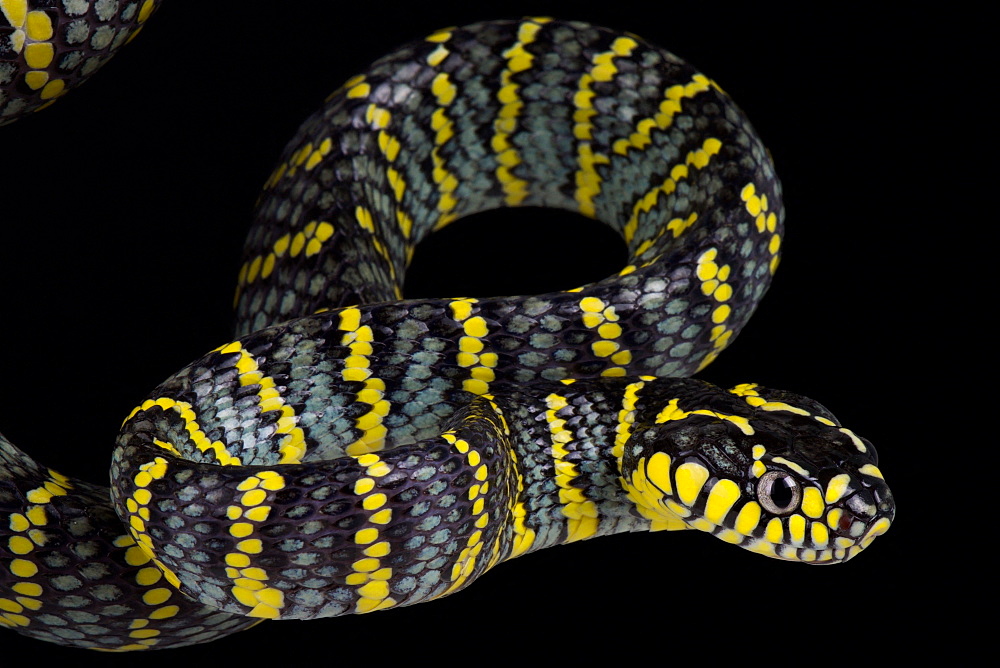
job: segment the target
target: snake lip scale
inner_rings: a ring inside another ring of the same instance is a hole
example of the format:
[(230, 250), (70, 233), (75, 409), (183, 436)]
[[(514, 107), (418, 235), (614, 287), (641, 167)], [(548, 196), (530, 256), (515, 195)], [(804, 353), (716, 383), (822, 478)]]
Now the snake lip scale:
[[(296, 619), (364, 613), (428, 601), (460, 591), (499, 563), (543, 548), (625, 531), (698, 530), (775, 559), (821, 564), (847, 562), (890, 527), (896, 510), (873, 447), (815, 400), (749, 382), (723, 390), (692, 377), (731, 344), (765, 293), (780, 259), (784, 219), (781, 188), (769, 155), (744, 115), (715, 82), (683, 61), (634, 35), (570, 21), (533, 17), (443, 29), (396, 50), (345, 83), (298, 129), (264, 186), (247, 240), (235, 298), (237, 337), (193, 362), (160, 385), (125, 418), (112, 459), (111, 489), (63, 476), (0, 437), (0, 625), (47, 642), (109, 650), (141, 650), (203, 643), (269, 619)], [(404, 274), (419, 240), (464, 216), (501, 207), (562, 208), (604, 222), (626, 239), (629, 264), (607, 279), (568, 290), (523, 297), (401, 299)], [(159, 3), (147, 0), (69, 15), (64, 4), (0, 0), (0, 119), (7, 122), (50, 104), (81, 81), (150, 18)]]

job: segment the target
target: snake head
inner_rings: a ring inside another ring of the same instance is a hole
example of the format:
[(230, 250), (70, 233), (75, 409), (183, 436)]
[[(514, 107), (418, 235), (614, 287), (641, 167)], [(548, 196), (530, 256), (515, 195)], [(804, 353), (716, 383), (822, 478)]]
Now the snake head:
[(692, 396), (675, 396), (654, 406), (638, 407), (634, 428), (622, 454), (623, 484), (638, 513), (651, 521), (652, 530), (700, 529), (750, 550), (780, 559), (822, 564), (842, 562), (852, 558), (888, 529), (895, 515), (894, 499), (877, 465), (879, 457), (871, 443), (843, 427), (827, 409), (805, 396), (744, 384), (726, 391), (703, 384)]

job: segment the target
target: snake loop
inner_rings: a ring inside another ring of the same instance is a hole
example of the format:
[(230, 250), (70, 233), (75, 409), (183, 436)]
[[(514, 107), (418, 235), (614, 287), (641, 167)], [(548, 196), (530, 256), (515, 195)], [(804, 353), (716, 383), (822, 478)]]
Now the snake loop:
[[(299, 619), (369, 612), (432, 600), (462, 590), (500, 562), (547, 547), (624, 531), (696, 529), (773, 558), (811, 563), (846, 562), (888, 529), (896, 511), (873, 448), (814, 400), (748, 383), (726, 390), (689, 378), (716, 358), (737, 336), (768, 287), (779, 260), (784, 212), (772, 161), (744, 115), (715, 82), (683, 61), (631, 34), (544, 17), (443, 29), (393, 52), (341, 87), (299, 128), (264, 187), (246, 245), (235, 298), (238, 338), (211, 351), (164, 382), (126, 417), (113, 455), (111, 491), (48, 470), (0, 436), (0, 624), (50, 642), (120, 650), (170, 647), (212, 640), (266, 619)], [(603, 222), (621, 234), (629, 250), (628, 265), (603, 281), (539, 296), (403, 300), (402, 281), (416, 245), (434, 231), (475, 212), (520, 205), (567, 209)], [(7, 0), (0, 5), (25, 62), (0, 100), (0, 112), (12, 117), (63, 92), (58, 72), (46, 70), (36, 44), (67, 45), (57, 12)], [(156, 3), (126, 3), (114, 20), (139, 25)]]

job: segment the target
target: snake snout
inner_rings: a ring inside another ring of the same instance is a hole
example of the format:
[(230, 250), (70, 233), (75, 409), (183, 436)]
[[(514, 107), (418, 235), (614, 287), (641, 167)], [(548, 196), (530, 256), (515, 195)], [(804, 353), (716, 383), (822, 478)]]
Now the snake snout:
[(885, 482), (880, 480), (876, 484), (872, 486), (871, 492), (874, 503), (877, 509), (877, 518), (887, 518), (891, 521), (894, 517), (895, 513), (895, 504), (893, 496), (888, 486)]
[(866, 478), (863, 482), (864, 487), (850, 499), (847, 504), (849, 508), (857, 514), (858, 518), (865, 522), (867, 528), (865, 535), (869, 533), (871, 528), (882, 521), (891, 522), (895, 514), (895, 502), (889, 487), (882, 478)]
[(834, 535), (847, 544), (854, 544), (848, 558), (855, 555), (857, 550), (866, 548), (876, 537), (886, 532), (894, 519), (895, 505), (891, 491), (885, 481), (879, 478), (873, 478), (865, 481), (841, 506), (842, 513), (836, 526), (833, 531)]
[(883, 480), (879, 479), (872, 486), (870, 491), (876, 510), (875, 514), (868, 523), (865, 534), (861, 542), (862, 547), (866, 547), (877, 536), (886, 532), (894, 519), (896, 510), (894, 498), (888, 486)]

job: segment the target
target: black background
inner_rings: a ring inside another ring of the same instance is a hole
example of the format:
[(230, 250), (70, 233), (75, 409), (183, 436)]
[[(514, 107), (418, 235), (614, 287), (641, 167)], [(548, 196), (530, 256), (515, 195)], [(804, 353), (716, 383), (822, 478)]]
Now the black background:
[[(350, 75), (402, 42), (421, 37), (434, 29), (489, 18), (552, 14), (633, 31), (694, 63), (740, 103), (769, 147), (785, 186), (788, 228), (781, 267), (770, 293), (740, 338), (701, 377), (727, 386), (749, 380), (813, 396), (880, 450), (880, 463), (897, 499), (899, 518), (869, 550), (843, 567), (811, 568), (746, 554), (697, 532), (617, 536), (544, 551), (498, 567), (461, 594), (409, 609), (307, 623), (270, 623), (204, 647), (147, 655), (154, 666), (189, 657), (302, 661), (323, 655), (321, 666), (365, 660), (464, 662), (466, 656), (497, 656), (502, 662), (576, 661), (606, 650), (615, 661), (679, 659), (671, 647), (688, 644), (720, 661), (758, 652), (795, 661), (893, 649), (902, 643), (927, 648), (960, 648), (953, 607), (959, 585), (939, 522), (938, 473), (929, 467), (941, 446), (936, 381), (929, 378), (951, 361), (934, 332), (948, 320), (942, 238), (958, 226), (936, 203), (939, 176), (949, 169), (936, 127), (943, 90), (953, 80), (941, 44), (951, 36), (948, 28), (911, 11), (889, 12), (827, 4), (827, 9), (779, 10), (777, 6), (615, 2), (602, 7), (567, 9), (557, 3), (366, 3), (348, 10), (342, 2), (167, 2), (132, 43), (95, 78), (51, 108), (0, 131), (0, 428), (13, 442), (58, 471), (103, 483), (119, 421), (153, 386), (199, 355), (229, 339), (231, 297), (251, 207), (280, 150), (302, 120)], [(579, 219), (554, 213), (534, 213), (519, 233), (457, 222), (428, 248), (418, 249), (414, 281), (425, 281), (420, 291), (444, 296), (569, 288), (615, 270), (601, 258), (616, 244), (598, 230), (587, 244)], [(2, 632), (3, 653), (22, 647), (44, 658), (95, 658)], [(518, 226), (522, 213), (513, 210), (488, 218), (493, 225)], [(582, 261), (570, 261), (555, 238), (580, 243)], [(496, 277), (483, 285), (463, 281), (471, 271)], [(455, 258), (474, 248), (476, 260), (466, 269)], [(548, 239), (532, 252), (521, 233)], [(126, 657), (101, 656), (115, 666)]]

